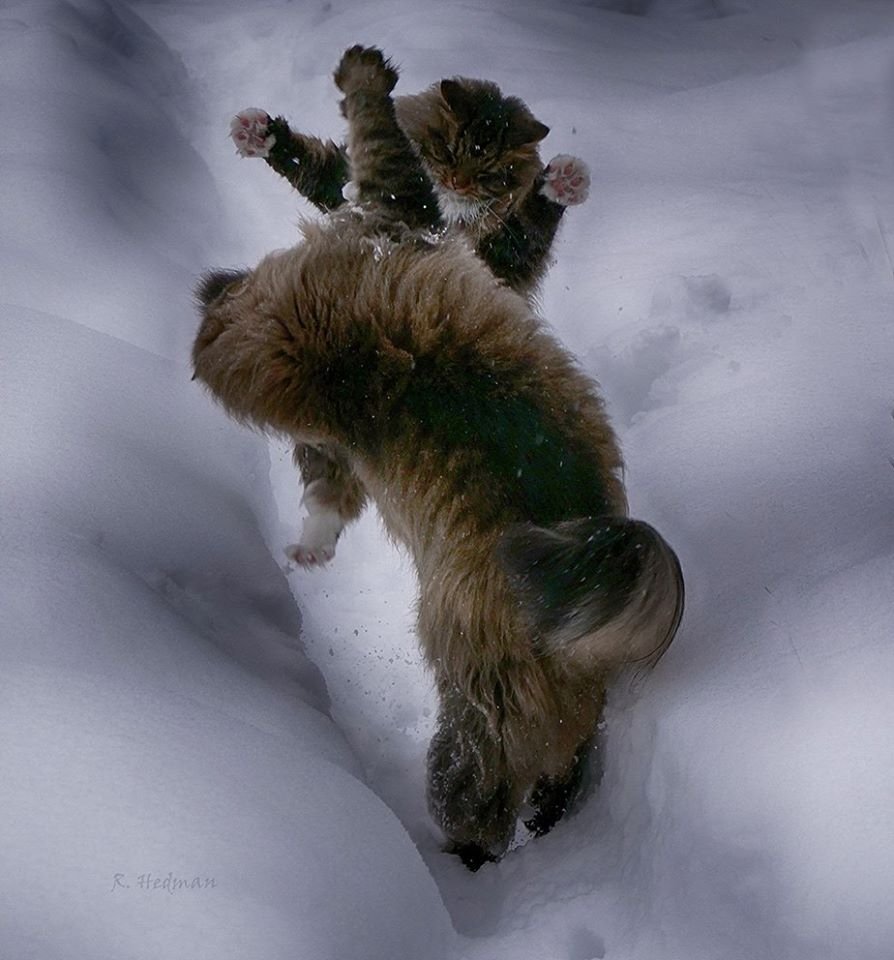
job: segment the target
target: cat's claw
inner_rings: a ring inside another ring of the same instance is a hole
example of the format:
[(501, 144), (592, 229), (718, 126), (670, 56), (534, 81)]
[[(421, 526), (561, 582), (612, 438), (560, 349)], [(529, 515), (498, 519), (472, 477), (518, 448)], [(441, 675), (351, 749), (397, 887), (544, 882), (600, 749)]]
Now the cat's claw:
[(589, 170), (585, 162), (579, 158), (568, 155), (558, 155), (550, 160), (544, 172), (545, 181), (540, 192), (550, 200), (563, 206), (570, 206), (582, 203), (587, 199), (590, 185), (590, 177)]
[(357, 45), (346, 50), (334, 74), (335, 83), (342, 92), (348, 95), (362, 91), (387, 96), (394, 88), (398, 79), (398, 73), (380, 50), (374, 47), (365, 47)]
[(248, 108), (236, 114), (230, 125), (230, 135), (239, 154), (244, 157), (267, 157), (276, 140), (275, 135), (269, 132), (270, 116), (263, 110), (259, 108)]

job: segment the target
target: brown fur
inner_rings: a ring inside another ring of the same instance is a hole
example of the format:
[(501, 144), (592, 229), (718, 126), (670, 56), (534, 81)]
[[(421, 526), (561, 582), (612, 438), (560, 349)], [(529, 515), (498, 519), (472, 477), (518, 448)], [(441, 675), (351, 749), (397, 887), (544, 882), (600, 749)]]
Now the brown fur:
[[(196, 375), (236, 419), (319, 448), (363, 491), (346, 509), (360, 511), (365, 496), (374, 501), (391, 536), (409, 550), (419, 575), (418, 633), (427, 662), (434, 672), (442, 707), (429, 754), (429, 807), (456, 851), (472, 869), (504, 853), (522, 803), (527, 796), (536, 810), (531, 829), (543, 834), (564, 812), (573, 797), (602, 709), (605, 686), (625, 663), (655, 660), (673, 637), (682, 610), (683, 584), (675, 554), (652, 527), (627, 518), (619, 448), (594, 385), (535, 316), (524, 299), (500, 283), (462, 239), (432, 242), (394, 221), (405, 212), (378, 201), (375, 166), (366, 169), (370, 199), (364, 213), (334, 214), (323, 224), (305, 225), (302, 244), (264, 258), (252, 272), (211, 274), (199, 292), (204, 318), (192, 352)], [(364, 129), (386, 138), (385, 156), (397, 155), (406, 142), (394, 122), (390, 91), (396, 76), (377, 51), (352, 48), (337, 71), (354, 145), (362, 150)], [(415, 180), (409, 179), (409, 201), (423, 217), (427, 201), (414, 195)]]
[[(477, 848), (492, 856), (503, 853), (523, 797), (541, 777), (564, 778), (597, 726), (605, 684), (623, 663), (663, 649), (676, 627), (681, 597), (671, 553), (650, 568), (649, 576), (662, 582), (659, 610), (635, 601), (587, 640), (541, 643), (499, 550), (514, 524), (568, 520), (557, 488), (573, 479), (572, 516), (623, 517), (626, 511), (619, 450), (595, 389), (520, 298), (500, 285), (466, 246), (455, 242), (434, 246), (369, 237), (362, 220), (306, 227), (304, 244), (270, 256), (207, 305), (194, 353), (195, 371), (234, 417), (305, 443), (335, 445), (380, 512), (390, 534), (410, 551), (419, 574), (418, 631), (426, 658), (435, 674), (444, 712), (432, 747), (430, 801), (433, 812), (458, 849)], [(556, 436), (578, 461), (571, 479), (555, 466), (556, 482), (541, 490), (525, 490), (513, 467), (536, 459), (538, 431)], [(499, 432), (501, 410), (523, 411), (530, 434), (482, 435), (464, 430), (465, 398), (495, 406), (482, 412), (481, 424)], [(643, 613), (649, 629), (615, 635), (632, 609)], [(507, 464), (494, 465), (503, 440), (520, 446)]]
[(348, 147), (292, 130), (283, 116), (271, 119), (267, 128), (277, 139), (265, 161), (322, 211), (329, 212), (343, 205), (342, 189), (350, 178), (363, 180), (362, 164), (375, 164), (380, 203), (404, 194), (406, 170), (416, 170), (415, 157), (419, 157), (428, 182), (448, 197), (476, 200), (487, 206), (478, 215), (459, 221), (446, 221), (450, 229), (465, 235), (495, 274), (520, 293), (532, 298), (549, 265), (551, 247), (565, 208), (541, 195), (544, 169), (537, 146), (549, 132), (519, 98), (504, 95), (496, 84), (485, 80), (457, 77), (440, 81), (419, 94), (396, 96), (392, 109), (415, 155), (408, 163), (391, 162), (383, 168), (375, 137), (366, 137), (367, 153), (353, 153), (353, 164), (348, 161)]
[[(506, 230), (509, 217), (530, 206), (533, 214), (535, 187), (539, 187), (543, 166), (537, 146), (550, 129), (535, 119), (521, 99), (504, 96), (495, 83), (462, 77), (438, 82), (423, 93), (395, 98), (396, 119), (414, 146), (432, 183), (446, 192), (461, 191), (463, 195), (488, 205), (480, 217), (458, 225), (475, 246), (489, 251), (487, 240)], [(529, 294), (546, 268), (546, 253), (559, 221), (552, 213), (556, 205), (544, 201), (538, 217), (529, 216), (521, 243), (542, 251), (540, 261), (529, 278), (514, 273), (505, 277), (517, 292)], [(501, 264), (494, 271), (502, 277)]]
[[(565, 207), (542, 196), (543, 168), (537, 145), (549, 133), (519, 98), (506, 96), (490, 81), (459, 77), (442, 80), (421, 93), (389, 99), (385, 118), (376, 110), (364, 110), (351, 131), (351, 139), (362, 139), (362, 148), (352, 150), (353, 163), (349, 163), (347, 148), (293, 131), (282, 116), (270, 121), (268, 129), (276, 138), (266, 162), (320, 208), (328, 212), (342, 205), (342, 190), (349, 177), (369, 201), (411, 212), (410, 225), (443, 228), (436, 198), (439, 192), (446, 210), (458, 211), (466, 219), (445, 221), (448, 228), (466, 237), (495, 274), (519, 292), (532, 298), (549, 264), (550, 249)], [(299, 447), (294, 451), (305, 490), (326, 491), (330, 501), (360, 501), (363, 495), (353, 478), (336, 462), (309, 455)], [(334, 552), (336, 541), (324, 544), (309, 533), (315, 520), (311, 515), (301, 540), (291, 548), (290, 557), (304, 566), (326, 561)], [(313, 515), (322, 501), (305, 493), (305, 507)], [(389, 92), (398, 75), (391, 67), (381, 77)], [(396, 120), (402, 130), (398, 146), (387, 133)], [(346, 522), (356, 517), (356, 511), (343, 513)], [(418, 202), (407, 206), (407, 195), (414, 194)], [(326, 531), (337, 538), (335, 525)], [(468, 201), (478, 206), (462, 208)]]

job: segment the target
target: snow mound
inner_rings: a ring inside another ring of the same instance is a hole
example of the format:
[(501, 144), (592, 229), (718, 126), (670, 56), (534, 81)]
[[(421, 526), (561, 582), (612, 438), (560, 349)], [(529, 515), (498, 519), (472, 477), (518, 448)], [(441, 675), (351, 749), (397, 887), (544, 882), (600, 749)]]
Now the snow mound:
[(2, 780), (0, 953), (5, 957), (176, 958), (443, 958), (452, 941), (451, 926), (430, 875), (399, 821), (360, 779), (361, 767), (327, 713), (330, 701), (321, 674), (303, 650), (302, 619), (266, 540), (279, 523), (269, 487), (270, 458), (264, 440), (235, 428), (190, 381), (186, 350), (195, 330), (190, 292), (219, 225), (218, 202), (204, 166), (178, 127), (191, 100), (184, 67), (158, 35), (126, 7), (97, 0), (7, 4), (0, 15), (0, 72), (12, 93), (0, 107), (7, 125), (28, 117), (29, 137), (3, 143), (0, 177), (8, 233), (0, 245), (4, 277), (0, 364), (3, 530), (0, 560)]

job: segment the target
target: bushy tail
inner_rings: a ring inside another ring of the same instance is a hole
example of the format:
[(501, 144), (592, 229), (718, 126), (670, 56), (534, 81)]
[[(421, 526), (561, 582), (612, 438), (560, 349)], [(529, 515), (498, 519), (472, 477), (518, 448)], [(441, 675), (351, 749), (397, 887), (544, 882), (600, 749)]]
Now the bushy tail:
[(560, 655), (605, 668), (627, 664), (650, 666), (662, 655), (674, 637), (684, 609), (684, 585), (680, 564), (673, 550), (654, 528), (643, 522), (623, 517), (599, 517), (560, 522), (548, 528), (522, 523), (507, 529), (501, 544), (502, 559), (519, 602), (528, 617), (540, 654)]

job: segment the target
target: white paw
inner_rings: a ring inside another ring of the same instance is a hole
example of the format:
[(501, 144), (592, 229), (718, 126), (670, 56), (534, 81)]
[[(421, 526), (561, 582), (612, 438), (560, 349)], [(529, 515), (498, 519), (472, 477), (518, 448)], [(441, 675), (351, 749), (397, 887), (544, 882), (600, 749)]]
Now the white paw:
[(244, 157), (267, 157), (276, 140), (275, 135), (268, 133), (268, 126), (271, 118), (264, 110), (257, 108), (248, 108), (238, 113), (232, 120), (230, 126), (230, 135), (239, 154)]
[(550, 200), (563, 206), (577, 205), (587, 200), (590, 184), (590, 172), (584, 161), (579, 158), (567, 155), (558, 155), (549, 162), (544, 172), (545, 182), (540, 192)]
[(307, 568), (324, 565), (333, 559), (335, 554), (335, 544), (312, 546), (298, 543), (289, 545), (285, 549), (285, 553), (290, 565), (295, 565)]
[(336, 550), (336, 542), (343, 528), (342, 519), (336, 511), (323, 508), (312, 510), (303, 522), (300, 542), (286, 547), (285, 554), (291, 562), (303, 567), (323, 566), (334, 558)]

